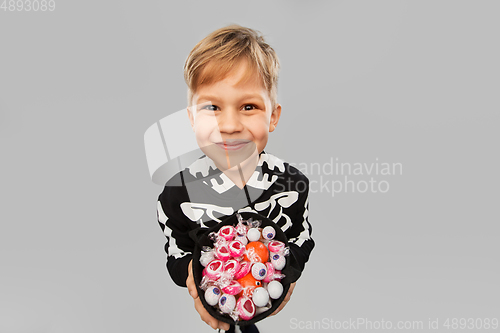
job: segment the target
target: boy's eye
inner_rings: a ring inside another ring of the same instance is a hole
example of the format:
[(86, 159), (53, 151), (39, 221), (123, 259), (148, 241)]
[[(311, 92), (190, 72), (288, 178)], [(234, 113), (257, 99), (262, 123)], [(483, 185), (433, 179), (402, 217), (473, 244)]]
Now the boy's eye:
[(255, 105), (245, 105), (243, 109), (246, 111), (249, 111), (257, 108), (256, 107)]
[(202, 107), (203, 110), (216, 111), (218, 107), (214, 105), (206, 105)]

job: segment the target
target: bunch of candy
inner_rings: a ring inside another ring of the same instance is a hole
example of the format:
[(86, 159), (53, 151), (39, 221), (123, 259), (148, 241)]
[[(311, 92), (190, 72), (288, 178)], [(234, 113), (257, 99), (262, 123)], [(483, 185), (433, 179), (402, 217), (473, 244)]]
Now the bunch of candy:
[(205, 291), (205, 299), (208, 304), (217, 308), (222, 314), (227, 314), (234, 320), (250, 320), (256, 315), (271, 308), (273, 300), (279, 299), (283, 292), (283, 286), (280, 281), (285, 276), (280, 272), (285, 266), (289, 248), (282, 242), (274, 239), (276, 233), (272, 225), (260, 229), (261, 221), (251, 219), (245, 220), (238, 213), (238, 222), (236, 226), (227, 225), (220, 228), (218, 232), (208, 235), (214, 243), (213, 248), (204, 247), (201, 254), (200, 262), (204, 268), (200, 288)]

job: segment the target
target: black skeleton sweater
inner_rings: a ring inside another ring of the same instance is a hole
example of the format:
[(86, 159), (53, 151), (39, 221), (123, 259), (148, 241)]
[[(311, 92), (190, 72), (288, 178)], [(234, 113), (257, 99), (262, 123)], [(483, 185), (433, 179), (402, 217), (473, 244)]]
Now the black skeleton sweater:
[(168, 181), (158, 199), (157, 206), (158, 223), (167, 239), (165, 247), (167, 258), (167, 268), (172, 279), (177, 285), (185, 287), (188, 274), (187, 268), (192, 257), (194, 242), (189, 236), (190, 231), (199, 227), (208, 228), (222, 221), (236, 212), (255, 212), (267, 217), (276, 223), (284, 232), (288, 239), (290, 247), (290, 263), (297, 273), (297, 280), (303, 270), (315, 243), (311, 237), (312, 227), (308, 220), (308, 202), (309, 182), (307, 177), (294, 167), (274, 156), (261, 151), (255, 171), (242, 189), (237, 186), (222, 172), (217, 168), (211, 159), (206, 156), (201, 157), (188, 167)]

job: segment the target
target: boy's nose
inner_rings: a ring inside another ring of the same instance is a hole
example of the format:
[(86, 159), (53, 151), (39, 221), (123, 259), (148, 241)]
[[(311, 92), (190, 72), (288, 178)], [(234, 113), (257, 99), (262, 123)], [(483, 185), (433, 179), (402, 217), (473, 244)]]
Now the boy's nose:
[(227, 110), (225, 113), (224, 110), (218, 118), (218, 119), (219, 132), (230, 133), (242, 131), (243, 127), (240, 118), (239, 112), (235, 112)]

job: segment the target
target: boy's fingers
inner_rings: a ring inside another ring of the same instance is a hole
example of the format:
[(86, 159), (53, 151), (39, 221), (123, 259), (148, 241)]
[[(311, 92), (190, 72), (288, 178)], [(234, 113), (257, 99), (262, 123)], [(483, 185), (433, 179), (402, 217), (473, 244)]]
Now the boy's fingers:
[(226, 331), (229, 330), (230, 326), (228, 325), (230, 324), (220, 321), (219, 322), (218, 328)]
[(195, 300), (195, 308), (196, 310), (199, 314), (202, 321), (203, 321), (214, 329), (214, 330), (218, 328), (219, 324), (219, 322), (208, 313), (208, 312), (203, 306), (198, 296)]

